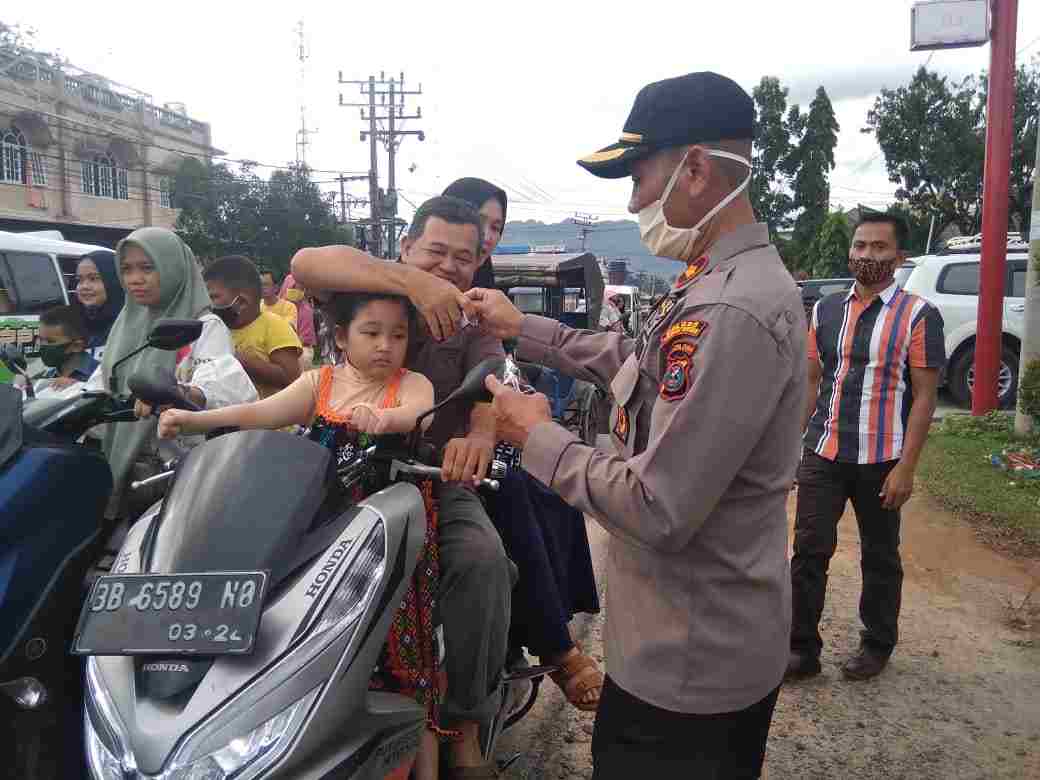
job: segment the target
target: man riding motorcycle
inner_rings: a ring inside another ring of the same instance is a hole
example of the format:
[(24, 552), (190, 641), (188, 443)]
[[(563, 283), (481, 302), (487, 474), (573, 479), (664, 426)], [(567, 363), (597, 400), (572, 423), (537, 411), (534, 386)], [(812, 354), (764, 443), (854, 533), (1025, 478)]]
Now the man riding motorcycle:
[[(498, 709), (492, 692), (506, 658), (513, 571), (499, 537), (472, 485), (486, 474), (495, 446), (495, 429), (486, 404), (461, 404), (438, 411), (428, 437), (443, 450), (444, 483), (438, 487), (441, 578), (438, 600), (445, 636), (448, 691), (442, 712), (445, 724), (460, 731), (463, 737), (452, 745), (453, 778), (497, 778), (496, 765), (484, 761), (479, 744), (479, 724)], [(481, 231), (479, 214), (459, 199), (438, 197), (421, 205), (403, 242), (401, 263), (384, 263), (358, 250), (341, 246), (301, 249), (292, 260), (293, 277), (310, 290), (383, 292), (408, 296), (424, 316), (446, 298), (464, 302), (461, 291), (469, 288), (480, 257)], [(427, 317), (405, 365), (432, 380), (438, 403), (460, 385), (467, 371), (489, 357), (505, 357), (500, 342), (469, 328), (456, 332), (450, 322)]]

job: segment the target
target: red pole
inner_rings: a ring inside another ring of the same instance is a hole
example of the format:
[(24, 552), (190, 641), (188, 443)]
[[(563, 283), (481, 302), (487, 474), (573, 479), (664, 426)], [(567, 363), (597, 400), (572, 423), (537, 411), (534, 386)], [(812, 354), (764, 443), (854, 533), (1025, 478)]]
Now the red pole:
[(975, 351), (975, 377), (972, 404), (972, 414), (980, 417), (997, 407), (998, 376), (1002, 349), (1003, 300), (1005, 291), (1010, 162), (1013, 127), (1017, 0), (992, 0), (991, 59), (988, 88), (986, 147), (983, 192), (982, 247), (980, 288)]

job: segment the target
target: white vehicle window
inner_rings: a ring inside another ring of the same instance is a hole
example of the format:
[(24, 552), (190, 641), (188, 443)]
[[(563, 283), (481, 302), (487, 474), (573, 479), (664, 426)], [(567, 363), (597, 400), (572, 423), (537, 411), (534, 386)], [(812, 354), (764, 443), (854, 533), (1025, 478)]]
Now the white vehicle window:
[(62, 279), (55, 271), (51, 258), (46, 254), (10, 253), (0, 254), (0, 289), (4, 290), (4, 300), (3, 308), (7, 310), (0, 313), (21, 314), (37, 314), (55, 306), (63, 305), (65, 301)]
[(836, 293), (843, 293), (848, 291), (850, 285), (845, 283), (837, 283), (833, 284), (824, 284), (819, 287), (819, 297), (824, 297)]
[(1022, 269), (1013, 269), (1012, 274), (1011, 287), (1008, 293), (1008, 297), (1025, 298), (1026, 269)]
[(912, 266), (901, 267), (897, 269), (894, 275), (896, 285), (900, 288), (903, 288), (914, 269), (913, 265)]
[(945, 294), (960, 295), (978, 295), (980, 280), (980, 263), (959, 263), (950, 265), (941, 273), (937, 287), (937, 292)]

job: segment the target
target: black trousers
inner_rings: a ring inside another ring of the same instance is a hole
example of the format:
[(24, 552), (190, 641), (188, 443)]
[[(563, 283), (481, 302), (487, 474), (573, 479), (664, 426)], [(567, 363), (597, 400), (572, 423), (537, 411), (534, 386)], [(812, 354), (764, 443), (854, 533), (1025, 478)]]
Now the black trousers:
[(770, 725), (779, 691), (779, 687), (758, 702), (739, 712), (706, 715), (679, 713), (661, 709), (638, 698), (617, 686), (608, 675), (601, 696), (592, 743), (594, 771), (593, 780), (630, 780), (634, 778), (688, 778), (692, 780), (755, 780), (760, 777)]
[(823, 644), (818, 628), (825, 601), (829, 564), (837, 545), (837, 527), (847, 502), (851, 500), (856, 514), (861, 543), (862, 591), (860, 601), (860, 617), (864, 627), (862, 635), (864, 645), (887, 658), (897, 643), (903, 572), (899, 551), (900, 531), (900, 511), (883, 509), (879, 494), (885, 480), (897, 461), (874, 464), (841, 463), (828, 460), (806, 449), (799, 468), (794, 550), (791, 566), (793, 609), (791, 647), (794, 652), (819, 657)]

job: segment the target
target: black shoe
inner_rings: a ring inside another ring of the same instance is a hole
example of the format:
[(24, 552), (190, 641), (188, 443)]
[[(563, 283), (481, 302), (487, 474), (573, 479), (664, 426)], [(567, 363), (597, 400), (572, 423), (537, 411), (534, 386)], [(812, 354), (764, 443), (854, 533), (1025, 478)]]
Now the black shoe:
[(819, 658), (815, 656), (791, 651), (784, 676), (785, 680), (810, 678), (821, 673), (822, 667)]
[(866, 680), (881, 674), (888, 662), (888, 656), (877, 652), (865, 646), (861, 646), (858, 652), (843, 665), (842, 669), (844, 677), (851, 680)]

